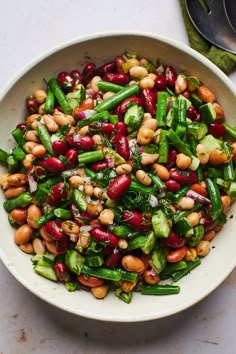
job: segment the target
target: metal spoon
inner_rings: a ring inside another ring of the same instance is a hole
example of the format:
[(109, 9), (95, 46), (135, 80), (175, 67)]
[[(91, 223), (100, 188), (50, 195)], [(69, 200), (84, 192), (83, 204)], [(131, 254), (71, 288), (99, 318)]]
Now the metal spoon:
[(223, 0), (224, 7), (227, 18), (232, 28), (235, 32), (236, 35), (236, 5), (235, 0)]
[(222, 0), (205, 0), (206, 7), (203, 7), (199, 0), (185, 0), (186, 8), (190, 18), (192, 22), (201, 35), (207, 39), (210, 42), (220, 48), (233, 53), (236, 54), (236, 32), (232, 28), (228, 21), (226, 14), (225, 15), (224, 5)]

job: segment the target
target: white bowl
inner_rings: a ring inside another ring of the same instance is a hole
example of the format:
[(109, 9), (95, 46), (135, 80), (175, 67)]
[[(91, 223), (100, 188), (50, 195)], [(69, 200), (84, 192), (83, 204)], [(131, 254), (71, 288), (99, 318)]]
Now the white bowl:
[[(96, 300), (89, 293), (82, 291), (70, 293), (65, 290), (64, 286), (47, 280), (39, 276), (33, 271), (30, 256), (23, 253), (13, 241), (13, 230), (7, 221), (7, 215), (2, 206), (4, 199), (3, 192), (0, 196), (1, 226), (0, 251), (1, 260), (16, 279), (31, 292), (43, 300), (68, 312), (90, 318), (101, 320), (123, 322), (131, 322), (162, 318), (179, 312), (197, 303), (219, 286), (235, 267), (236, 263), (235, 253), (236, 245), (235, 229), (236, 225), (235, 218), (230, 219), (224, 228), (211, 243), (211, 253), (202, 260), (202, 264), (188, 275), (180, 280), (181, 291), (179, 295), (165, 296), (144, 296), (138, 293), (134, 294), (132, 303), (128, 305), (118, 299), (111, 293), (103, 300)], [(1, 148), (8, 150), (12, 147), (11, 131), (15, 128), (16, 124), (23, 120), (25, 116), (24, 100), (26, 96), (32, 93), (36, 88), (43, 87), (43, 78), (47, 79), (61, 71), (70, 71), (75, 68), (82, 68), (84, 64), (92, 61), (101, 64), (110, 60), (128, 50), (136, 52), (140, 55), (152, 59), (160, 58), (162, 62), (172, 65), (178, 70), (186, 71), (199, 77), (205, 85), (213, 89), (219, 102), (224, 109), (227, 121), (233, 124), (233, 118), (236, 117), (235, 88), (229, 79), (213, 64), (198, 53), (184, 45), (164, 37), (148, 33), (135, 33), (119, 33), (99, 34), (77, 39), (53, 49), (25, 67), (11, 82), (0, 95), (0, 111), (1, 127), (0, 134)], [(235, 204), (230, 212), (235, 212)], [(0, 174), (5, 171), (1, 166)]]

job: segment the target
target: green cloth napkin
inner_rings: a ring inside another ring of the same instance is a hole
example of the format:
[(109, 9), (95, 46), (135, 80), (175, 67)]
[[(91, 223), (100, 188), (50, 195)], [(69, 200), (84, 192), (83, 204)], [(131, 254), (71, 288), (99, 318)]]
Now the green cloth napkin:
[(181, 9), (187, 33), (190, 46), (194, 49), (202, 54), (210, 60), (222, 70), (227, 75), (231, 73), (236, 67), (236, 55), (232, 53), (223, 50), (211, 44), (211, 43), (201, 36), (192, 23), (187, 12), (185, 5), (185, 0), (180, 0)]

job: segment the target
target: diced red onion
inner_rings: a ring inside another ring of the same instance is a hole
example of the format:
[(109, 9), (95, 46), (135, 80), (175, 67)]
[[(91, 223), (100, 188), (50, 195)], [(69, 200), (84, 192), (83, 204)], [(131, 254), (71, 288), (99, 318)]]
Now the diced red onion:
[(73, 242), (77, 242), (78, 240), (78, 236), (75, 234), (70, 234), (70, 241)]
[(92, 230), (94, 228), (90, 225), (84, 225), (80, 227), (80, 232), (88, 232)]
[(151, 268), (150, 273), (150, 275), (154, 277), (155, 275), (156, 277), (157, 273), (155, 269), (153, 268)]
[(191, 198), (201, 204), (206, 205), (208, 205), (212, 202), (209, 199), (196, 192), (192, 190), (189, 190), (186, 195), (186, 196)]
[(93, 96), (94, 94), (94, 90), (92, 88), (88, 88), (87, 90), (86, 88), (86, 92), (89, 96)]
[(75, 134), (71, 137), (73, 138), (73, 142), (76, 143), (78, 142), (78, 144), (81, 140), (81, 135), (79, 134)]
[(113, 168), (115, 165), (115, 159), (112, 157), (108, 157), (110, 158), (106, 158), (107, 164), (108, 162), (108, 167), (111, 168)]
[(56, 134), (52, 134), (50, 139), (52, 143), (55, 141), (61, 140), (60, 139)]
[(28, 176), (28, 180), (30, 192), (31, 193), (35, 192), (37, 190), (37, 186), (38, 186), (37, 182), (34, 177), (33, 175), (29, 174)]
[(153, 195), (151, 195), (149, 199), (149, 202), (150, 206), (154, 208), (158, 206), (159, 202), (158, 204), (158, 199)]
[(96, 111), (88, 109), (86, 110), (85, 110), (81, 112), (79, 112), (77, 116), (79, 120), (83, 120), (88, 118), (92, 116), (92, 115), (96, 113)]

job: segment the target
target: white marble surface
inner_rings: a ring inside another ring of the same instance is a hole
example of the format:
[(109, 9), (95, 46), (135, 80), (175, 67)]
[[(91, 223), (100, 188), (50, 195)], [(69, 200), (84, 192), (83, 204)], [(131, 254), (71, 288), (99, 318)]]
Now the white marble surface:
[[(236, 301), (236, 270), (228, 277), (222, 285), (203, 301), (182, 313), (165, 319), (141, 323), (125, 324), (100, 322), (73, 316), (43, 302), (23, 288), (8, 272), (0, 262), (0, 277), (1, 281), (0, 300), (1, 317), (0, 322), (0, 354), (39, 354), (43, 353), (58, 354), (96, 354), (125, 353), (192, 354), (206, 353), (211, 354), (236, 354), (236, 338), (235, 333), (236, 319), (235, 315)], [(119, 0), (86, 1), (76, 0), (43, 0), (39, 1), (19, 0), (0, 0), (0, 87), (2, 88), (17, 72), (23, 66), (43, 52), (60, 43), (79, 36), (99, 32), (115, 30), (138, 30), (166, 35), (187, 44), (187, 38), (183, 24), (178, 0)], [(236, 84), (236, 73), (229, 75)]]

